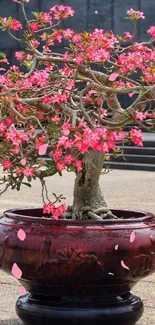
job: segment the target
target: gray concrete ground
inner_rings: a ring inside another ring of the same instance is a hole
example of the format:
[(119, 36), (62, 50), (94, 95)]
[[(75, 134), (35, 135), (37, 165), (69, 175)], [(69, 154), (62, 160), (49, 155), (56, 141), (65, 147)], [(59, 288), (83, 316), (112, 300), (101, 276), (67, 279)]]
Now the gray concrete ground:
[[(108, 174), (101, 177), (101, 185), (103, 192), (104, 190), (106, 200), (110, 208), (126, 208), (154, 212), (155, 214), (155, 173), (151, 172), (113, 170)], [(20, 286), (16, 280), (0, 270), (0, 325), (22, 325), (22, 323), (16, 316), (14, 307), (17, 298), (19, 294)], [(40, 206), (41, 204), (41, 190), (38, 181), (35, 181), (31, 190), (24, 186), (19, 193), (11, 190), (4, 194), (0, 199), (0, 213), (9, 208)], [(143, 316), (137, 325), (155, 325), (155, 275), (146, 278), (139, 283), (132, 292), (138, 295), (144, 300), (145, 310)], [(66, 172), (62, 178), (57, 175), (48, 179), (47, 184), (49, 189), (49, 193), (55, 192), (57, 194), (63, 194), (67, 199), (67, 203), (71, 205), (74, 179), (74, 175)]]

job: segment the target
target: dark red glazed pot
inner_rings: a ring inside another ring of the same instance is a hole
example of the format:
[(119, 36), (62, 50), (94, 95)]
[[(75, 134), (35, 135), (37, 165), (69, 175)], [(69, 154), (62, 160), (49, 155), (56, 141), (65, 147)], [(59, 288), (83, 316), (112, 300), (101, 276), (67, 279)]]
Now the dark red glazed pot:
[[(85, 320), (87, 324), (103, 324), (103, 314), (107, 317), (106, 307), (109, 311), (109, 318), (105, 318), (109, 325), (114, 321), (117, 324), (135, 324), (142, 313), (142, 303), (139, 298), (132, 296), (128, 293), (139, 280), (155, 271), (155, 218), (151, 213), (146, 213), (123, 210), (113, 210), (114, 214), (123, 219), (115, 220), (109, 220), (101, 222), (87, 221), (55, 221), (41, 217), (42, 213), (42, 209), (24, 209), (8, 211), (0, 218), (0, 265), (2, 269), (10, 273), (12, 268), (13, 263), (17, 263), (22, 272), (21, 284), (32, 294), (22, 297), (17, 303), (17, 313), (26, 324), (41, 324), (42, 319), (38, 306), (42, 306), (42, 311), (45, 307), (48, 316), (45, 323), (50, 324), (51, 319), (56, 320), (58, 324), (65, 319), (71, 324), (75, 324), (75, 319), (71, 319), (71, 313), (67, 317), (63, 308), (69, 309), (72, 303), (71, 311), (75, 308), (74, 315), (80, 303), (79, 311), (84, 309), (84, 305), (90, 317), (90, 309), (87, 304), (88, 300), (92, 311), (94, 307), (97, 313), (101, 308), (100, 315), (92, 314), (90, 323), (88, 316)], [(18, 240), (17, 233), (19, 229), (23, 229), (26, 233), (26, 239), (23, 241)], [(125, 317), (122, 323), (120, 307), (121, 308), (127, 309), (128, 319)], [(61, 318), (59, 312), (59, 323), (56, 317), (56, 313), (54, 309), (58, 310), (63, 309), (63, 315)], [(76, 324), (84, 324), (82, 316), (76, 315)], [(133, 231), (135, 234), (135, 239), (131, 244), (130, 237)], [(117, 308), (118, 323), (116, 317), (110, 320), (110, 317), (116, 313)], [(130, 320), (129, 313), (131, 316), (135, 314), (135, 318)], [(127, 269), (121, 266), (125, 264), (130, 269)], [(33, 311), (35, 312), (35, 318), (32, 317)]]

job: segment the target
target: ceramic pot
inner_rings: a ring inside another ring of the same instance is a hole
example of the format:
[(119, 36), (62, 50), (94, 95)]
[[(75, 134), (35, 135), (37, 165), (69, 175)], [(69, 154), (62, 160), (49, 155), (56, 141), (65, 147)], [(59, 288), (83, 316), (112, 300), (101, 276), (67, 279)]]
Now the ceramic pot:
[[(134, 296), (129, 292), (139, 280), (155, 271), (155, 218), (152, 214), (135, 211), (123, 210), (113, 210), (111, 211), (121, 219), (116, 220), (96, 221), (76, 221), (68, 220), (54, 221), (47, 218), (42, 218), (42, 209), (18, 209), (6, 211), (0, 219), (0, 267), (10, 274), (15, 262), (22, 271), (22, 276), (19, 280), (28, 293), (18, 299), (16, 306), (17, 314), (27, 324), (49, 324), (54, 321), (58, 324), (86, 324), (97, 325), (101, 324), (134, 325), (141, 316), (143, 311), (143, 304), (140, 298)], [(18, 238), (17, 233), (21, 228), (27, 233), (24, 242)]]

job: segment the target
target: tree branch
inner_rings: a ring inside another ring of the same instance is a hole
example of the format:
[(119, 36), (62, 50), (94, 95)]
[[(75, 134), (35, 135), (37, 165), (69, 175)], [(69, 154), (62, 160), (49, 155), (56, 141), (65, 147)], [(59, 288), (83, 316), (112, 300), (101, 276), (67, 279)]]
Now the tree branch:
[(86, 89), (85, 89), (81, 91), (80, 94), (80, 106), (83, 113), (86, 119), (93, 129), (95, 128), (94, 124), (92, 123), (91, 119), (85, 110), (83, 100), (83, 95)]

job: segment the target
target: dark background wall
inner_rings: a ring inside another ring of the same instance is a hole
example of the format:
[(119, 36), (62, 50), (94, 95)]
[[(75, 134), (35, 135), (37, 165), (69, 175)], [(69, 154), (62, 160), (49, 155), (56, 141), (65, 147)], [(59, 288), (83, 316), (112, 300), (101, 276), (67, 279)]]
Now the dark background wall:
[[(132, 9), (144, 11), (147, 20), (143, 20), (138, 24), (137, 35), (138, 40), (146, 40), (148, 37), (146, 31), (151, 25), (155, 25), (155, 0), (31, 0), (29, 4), (26, 4), (26, 6), (29, 16), (31, 11), (46, 11), (50, 8), (56, 4), (63, 4), (72, 6), (76, 12), (75, 17), (69, 19), (63, 23), (63, 27), (70, 27), (78, 31), (88, 30), (91, 31), (95, 28), (102, 28), (105, 30), (112, 30), (116, 33), (120, 35), (126, 30), (131, 31), (131, 23), (127, 20), (124, 19), (127, 9), (134, 8)], [(10, 63), (14, 63), (14, 52), (20, 49), (21, 45), (6, 35), (6, 32), (0, 32), (0, 51), (4, 51), (9, 59)], [(19, 5), (11, 0), (0, 0), (0, 16), (4, 17), (10, 15), (22, 21), (22, 16)], [(97, 9), (98, 14), (94, 14)]]

